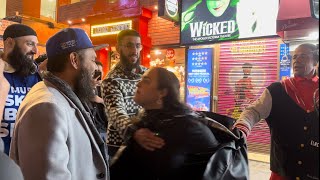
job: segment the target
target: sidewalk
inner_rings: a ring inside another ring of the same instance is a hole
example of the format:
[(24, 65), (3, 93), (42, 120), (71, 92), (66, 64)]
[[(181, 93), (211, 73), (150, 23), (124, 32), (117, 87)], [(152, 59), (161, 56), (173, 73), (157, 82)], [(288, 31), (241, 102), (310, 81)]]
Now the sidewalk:
[(259, 161), (249, 160), (250, 180), (269, 180), (271, 171), (269, 169), (269, 163), (261, 162)]

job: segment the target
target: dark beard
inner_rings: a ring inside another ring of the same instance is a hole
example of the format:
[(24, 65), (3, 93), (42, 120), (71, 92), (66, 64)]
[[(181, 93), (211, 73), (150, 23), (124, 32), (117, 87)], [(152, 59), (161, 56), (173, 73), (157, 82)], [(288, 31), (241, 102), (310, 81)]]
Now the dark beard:
[(121, 64), (125, 67), (126, 70), (131, 71), (136, 68), (139, 67), (140, 63), (140, 55), (138, 58), (136, 63), (131, 63), (129, 59), (126, 57), (122, 51), (120, 51), (120, 60)]
[(91, 82), (92, 81), (92, 77), (87, 69), (82, 66), (79, 74), (76, 79), (76, 82), (74, 90), (75, 93), (81, 101), (88, 102), (92, 99), (95, 95), (93, 90), (94, 88)]
[(33, 52), (29, 52), (25, 55), (21, 53), (21, 48), (19, 48), (16, 44), (12, 52), (8, 54), (8, 63), (15, 69), (17, 74), (24, 77), (29, 75), (35, 73), (37, 68), (36, 67), (34, 64), (34, 63), (33, 59), (26, 57), (29, 55), (34, 55), (34, 53)]

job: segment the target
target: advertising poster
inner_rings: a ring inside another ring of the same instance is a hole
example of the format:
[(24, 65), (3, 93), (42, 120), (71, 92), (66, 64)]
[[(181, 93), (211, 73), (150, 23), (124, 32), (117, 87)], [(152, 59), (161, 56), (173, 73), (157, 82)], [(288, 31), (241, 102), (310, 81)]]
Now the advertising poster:
[(212, 75), (213, 49), (210, 48), (206, 49), (192, 49), (188, 50), (188, 56), (187, 79), (187, 94), (186, 101), (189, 106), (194, 110), (199, 111), (210, 111), (211, 107), (211, 99), (212, 79)]
[(220, 49), (219, 81), (218, 86), (218, 112), (233, 118), (238, 119), (242, 111), (260, 96), (265, 88), (270, 84), (278, 80), (277, 64), (278, 60), (278, 44), (277, 39), (260, 39), (258, 40), (250, 40), (227, 42), (221, 44)]
[(181, 26), (181, 44), (185, 45), (232, 40), (243, 38), (248, 38), (266, 36), (276, 35), (276, 21), (278, 12), (279, 0), (221, 0), (183, 0), (182, 3)]
[(280, 44), (280, 63), (279, 74), (280, 80), (283, 80), (291, 76), (291, 62), (292, 60), (290, 55), (289, 44)]
[[(218, 87), (218, 113), (234, 118), (238, 120), (242, 112), (251, 104), (258, 99), (265, 89), (268, 86), (272, 83), (278, 81), (279, 76), (278, 71), (278, 64), (279, 60), (278, 55), (279, 46), (278, 42), (278, 38), (270, 38), (266, 39), (246, 40), (220, 43), (220, 51)], [(247, 139), (248, 148), (252, 152), (262, 154), (270, 154), (270, 132), (267, 123), (263, 120), (255, 125)]]

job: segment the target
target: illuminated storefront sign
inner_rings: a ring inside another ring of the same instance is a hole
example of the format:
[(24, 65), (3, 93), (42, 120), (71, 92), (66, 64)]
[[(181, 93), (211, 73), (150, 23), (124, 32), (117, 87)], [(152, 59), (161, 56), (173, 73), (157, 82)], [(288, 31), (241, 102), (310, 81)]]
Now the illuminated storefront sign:
[(189, 106), (194, 110), (201, 111), (211, 111), (211, 101), (212, 79), (212, 65), (213, 59), (212, 61), (213, 54), (212, 49), (189, 49), (188, 52), (188, 56), (187, 79), (187, 94), (186, 101)]
[[(181, 44), (186, 45), (231, 40), (256, 37), (276, 35), (276, 22), (279, 4), (278, 0), (222, 0), (218, 1), (198, 0), (183, 0), (182, 3), (181, 26)], [(265, 14), (267, 8), (268, 12), (268, 15)]]
[(279, 74), (280, 80), (283, 80), (291, 76), (291, 58), (289, 48), (289, 44), (280, 44), (280, 61)]
[(158, 16), (172, 21), (178, 22), (179, 20), (179, 0), (158, 0)]
[(91, 36), (93, 37), (109, 35), (118, 34), (120, 31), (128, 29), (132, 29), (132, 21), (130, 20), (128, 21), (127, 21), (112, 23), (98, 25), (95, 25), (91, 26)]

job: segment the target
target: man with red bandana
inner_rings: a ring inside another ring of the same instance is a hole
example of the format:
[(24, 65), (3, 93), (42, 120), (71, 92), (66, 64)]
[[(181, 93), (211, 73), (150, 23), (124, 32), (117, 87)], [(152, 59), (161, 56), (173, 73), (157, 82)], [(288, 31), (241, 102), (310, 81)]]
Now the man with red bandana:
[(317, 47), (312, 44), (302, 44), (295, 49), (293, 57), (293, 65), (294, 77), (283, 81), (274, 83), (267, 87), (259, 99), (257, 100), (244, 111), (235, 125), (239, 129), (244, 132), (245, 135), (249, 135), (252, 127), (262, 119), (266, 119), (270, 129), (271, 137), (271, 148), (270, 163), (271, 175), (270, 180), (300, 180), (298, 179), (308, 180), (319, 179), (319, 118), (316, 111), (315, 103), (319, 97), (313, 96), (319, 87), (319, 77), (315, 74), (319, 56)]

